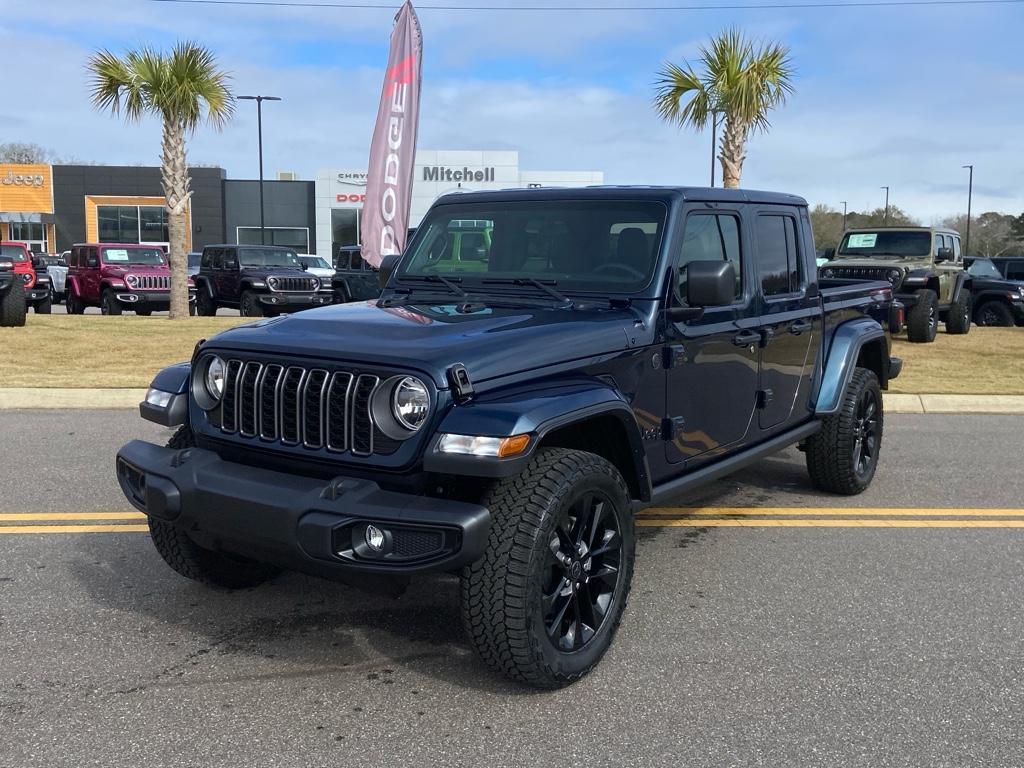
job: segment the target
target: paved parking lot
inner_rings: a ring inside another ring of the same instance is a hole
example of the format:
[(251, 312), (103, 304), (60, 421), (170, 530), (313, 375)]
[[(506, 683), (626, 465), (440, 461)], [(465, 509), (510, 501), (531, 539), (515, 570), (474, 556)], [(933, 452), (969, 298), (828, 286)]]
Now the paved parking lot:
[[(633, 595), (620, 633), (608, 657), (590, 678), (559, 693), (534, 693), (496, 679), (474, 658), (459, 629), (456, 581), (440, 577), (416, 584), (398, 600), (292, 574), (254, 590), (216, 593), (182, 579), (165, 567), (130, 515), (112, 477), (113, 452), (130, 437), (164, 440), (167, 432), (126, 411), (105, 412), (0, 412), (0, 578), (0, 766), (342, 765), (607, 765), (1006, 766), (1022, 764), (1024, 704), (1024, 478), (1017, 467), (1024, 448), (1024, 416), (891, 416), (879, 475), (868, 493), (854, 499), (817, 496), (809, 489), (800, 454), (792, 450), (643, 518)], [(74, 526), (72, 533), (10, 532), (17, 526)], [(43, 518), (86, 512), (101, 520)], [(94, 524), (121, 528), (86, 534)]]

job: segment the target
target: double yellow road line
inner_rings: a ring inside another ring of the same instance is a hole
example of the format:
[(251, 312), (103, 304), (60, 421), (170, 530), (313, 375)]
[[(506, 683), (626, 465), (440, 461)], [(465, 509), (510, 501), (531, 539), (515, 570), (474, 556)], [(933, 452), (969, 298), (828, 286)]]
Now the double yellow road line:
[[(637, 525), (641, 527), (732, 527), (755, 528), (779, 527), (856, 528), (1024, 528), (1024, 509), (1010, 508), (854, 508), (850, 507), (818, 508), (790, 507), (657, 507), (644, 510), (638, 517)], [(143, 514), (136, 512), (113, 511), (109, 512), (52, 512), (0, 513), (0, 534), (33, 534), (136, 533), (149, 531)]]
[(866, 528), (1024, 528), (1024, 509), (1002, 508), (828, 508), (774, 507), (750, 508), (726, 507), (693, 507), (689, 508), (650, 508), (643, 511), (637, 519), (637, 525), (643, 527), (746, 527), (753, 528), (776, 527)]
[[(148, 531), (144, 515), (137, 512), (34, 512), (32, 513), (0, 513), (0, 535), (7, 534), (107, 533), (127, 533)], [(111, 521), (126, 521), (117, 523)]]

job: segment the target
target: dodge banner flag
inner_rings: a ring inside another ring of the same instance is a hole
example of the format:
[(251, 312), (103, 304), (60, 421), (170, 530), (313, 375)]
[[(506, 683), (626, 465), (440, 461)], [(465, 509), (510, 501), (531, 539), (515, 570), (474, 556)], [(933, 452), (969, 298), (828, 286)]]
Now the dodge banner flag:
[(407, 0), (396, 16), (387, 68), (370, 153), (365, 201), (361, 225), (362, 257), (372, 266), (379, 266), (384, 256), (401, 252), (405, 245), (409, 223), (421, 81), (422, 37), (418, 19), (411, 3)]

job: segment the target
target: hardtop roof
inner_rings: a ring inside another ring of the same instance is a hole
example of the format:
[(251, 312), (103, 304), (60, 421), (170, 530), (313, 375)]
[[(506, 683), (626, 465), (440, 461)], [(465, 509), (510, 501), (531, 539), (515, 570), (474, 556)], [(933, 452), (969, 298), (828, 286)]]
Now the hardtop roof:
[(457, 192), (447, 193), (434, 202), (438, 205), (446, 205), (464, 202), (485, 202), (556, 200), (655, 200), (666, 202), (676, 201), (774, 204), (807, 207), (805, 198), (785, 193), (745, 189), (641, 185), (603, 185), (584, 187), (549, 187)]

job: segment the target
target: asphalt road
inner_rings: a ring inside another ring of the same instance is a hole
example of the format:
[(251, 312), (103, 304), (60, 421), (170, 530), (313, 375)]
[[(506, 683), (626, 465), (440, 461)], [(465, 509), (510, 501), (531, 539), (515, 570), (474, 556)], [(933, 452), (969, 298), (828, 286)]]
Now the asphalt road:
[[(162, 564), (144, 533), (0, 534), (0, 766), (248, 766), (447, 765), (728, 766), (1014, 766), (1024, 764), (1024, 502), (1024, 417), (892, 416), (888, 419), (882, 469), (868, 493), (854, 499), (816, 496), (809, 488), (799, 452), (789, 451), (678, 503), (717, 509), (705, 522), (667, 508), (643, 519), (633, 595), (614, 647), (594, 675), (564, 691), (536, 694), (493, 677), (473, 656), (459, 629), (457, 583), (448, 577), (419, 582), (397, 601), (299, 575), (286, 575), (256, 590), (217, 593), (182, 579)], [(129, 437), (165, 438), (167, 432), (118, 410), (69, 414), (0, 412), (0, 513), (127, 510), (112, 478), (112, 452)], [(785, 508), (771, 521), (797, 524), (731, 527), (763, 507)], [(849, 520), (900, 521), (914, 527), (860, 527)], [(977, 527), (992, 520), (1017, 527)], [(928, 527), (934, 518), (956, 527)]]

